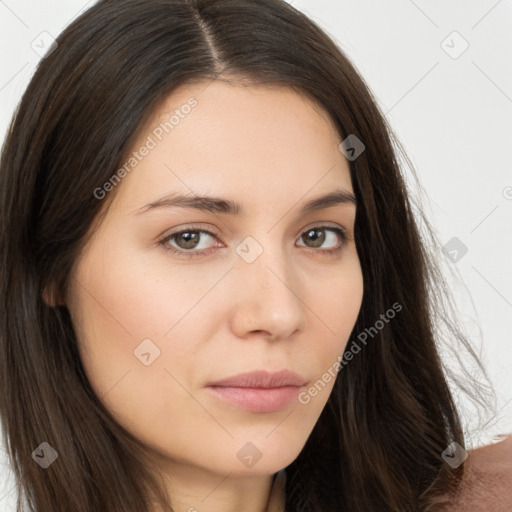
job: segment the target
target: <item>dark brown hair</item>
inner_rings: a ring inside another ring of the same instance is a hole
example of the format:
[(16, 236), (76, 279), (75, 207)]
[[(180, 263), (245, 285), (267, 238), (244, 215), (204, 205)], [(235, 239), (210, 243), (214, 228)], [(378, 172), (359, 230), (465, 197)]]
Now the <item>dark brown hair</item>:
[[(440, 456), (453, 440), (464, 446), (464, 433), (438, 349), (442, 338), (437, 326), (444, 324), (447, 339), (474, 353), (458, 326), (448, 316), (447, 288), (418, 226), (421, 219), (432, 242), (436, 238), (419, 208), (415, 214), (401, 171), (398, 151), (405, 155), (366, 84), (341, 50), (314, 22), (282, 0), (101, 0), (72, 23), (57, 39), (58, 47), (40, 63), (18, 107), (4, 143), (0, 165), (0, 278), (0, 318), (1, 416), (8, 451), (18, 486), (18, 511), (23, 492), (31, 509), (40, 512), (150, 512), (149, 495), (164, 502), (165, 492), (139, 442), (115, 422), (92, 391), (79, 358), (75, 332), (66, 306), (51, 307), (41, 298), (44, 288), (63, 295), (74, 263), (116, 191), (100, 202), (93, 193), (113, 176), (139, 130), (159, 103), (181, 84), (219, 79), (290, 87), (316, 101), (330, 116), (342, 140), (352, 134), (365, 143), (365, 151), (349, 165), (358, 205), (354, 233), (364, 279), (364, 299), (351, 339), (371, 326), (396, 302), (403, 309), (373, 336), (360, 355), (342, 367), (329, 400), (298, 458), (287, 467), (286, 512), (435, 510), (459, 481), (464, 465), (454, 470)], [(59, 453), (58, 461), (43, 471), (31, 454), (44, 441)]]

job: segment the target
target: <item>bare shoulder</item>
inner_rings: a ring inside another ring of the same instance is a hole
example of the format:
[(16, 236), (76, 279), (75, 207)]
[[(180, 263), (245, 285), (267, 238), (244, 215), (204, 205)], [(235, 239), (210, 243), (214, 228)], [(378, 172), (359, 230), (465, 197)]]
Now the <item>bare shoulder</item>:
[(461, 487), (449, 510), (455, 512), (512, 512), (512, 435), (507, 435), (504, 439), (496, 443), (477, 448), (468, 452), (468, 457), (465, 462), (465, 473)]

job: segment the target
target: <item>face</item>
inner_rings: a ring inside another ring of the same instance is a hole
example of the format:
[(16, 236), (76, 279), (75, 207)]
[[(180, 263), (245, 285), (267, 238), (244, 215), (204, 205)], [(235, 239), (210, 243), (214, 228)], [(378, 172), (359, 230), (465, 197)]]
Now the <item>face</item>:
[[(338, 148), (341, 140), (322, 108), (290, 89), (233, 85), (216, 81), (180, 87), (164, 101), (145, 125), (126, 158), (125, 173), (101, 190), (116, 194), (103, 221), (75, 266), (65, 300), (76, 328), (83, 365), (94, 391), (118, 422), (137, 437), (170, 472), (199, 471), (243, 476), (273, 474), (297, 458), (325, 405), (334, 384), (333, 369), (350, 336), (361, 305), (363, 290), (362, 274), (354, 239), (355, 205), (339, 199), (307, 208), (310, 201), (335, 192), (353, 193), (348, 162)], [(299, 374), (302, 386), (268, 390), (227, 387), (219, 394), (207, 384), (245, 372), (264, 370), (271, 373), (287, 369)], [(189, 202), (200, 195), (224, 199), (224, 203)], [(179, 194), (190, 200), (172, 203)]]

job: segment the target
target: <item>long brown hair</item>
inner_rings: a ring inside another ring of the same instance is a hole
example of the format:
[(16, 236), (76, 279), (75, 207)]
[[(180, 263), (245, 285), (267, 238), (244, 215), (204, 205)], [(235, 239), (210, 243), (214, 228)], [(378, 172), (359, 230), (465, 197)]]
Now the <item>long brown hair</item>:
[[(282, 84), (316, 100), (330, 115), (342, 141), (353, 134), (365, 144), (365, 150), (349, 164), (358, 206), (354, 233), (364, 279), (364, 299), (351, 339), (370, 328), (397, 302), (402, 310), (374, 334), (361, 353), (341, 368), (329, 400), (298, 458), (287, 467), (286, 512), (433, 510), (459, 482), (464, 466), (453, 470), (440, 455), (453, 440), (464, 447), (464, 433), (439, 352), (438, 323), (443, 322), (450, 339), (457, 340), (475, 356), (460, 329), (448, 316), (441, 297), (449, 291), (420, 231), (418, 219), (422, 220), (432, 241), (436, 238), (419, 208), (415, 214), (399, 164), (400, 147), (370, 91), (348, 58), (315, 23), (283, 0), (101, 0), (72, 23), (57, 39), (58, 47), (41, 62), (24, 95), (7, 134), (0, 163), (0, 321), (1, 413), (6, 445), (18, 487), (18, 511), (24, 495), (31, 509), (41, 512), (72, 510), (76, 512), (151, 512), (150, 494), (171, 510), (161, 480), (157, 480), (140, 442), (118, 425), (91, 390), (79, 357), (75, 332), (66, 306), (48, 307), (41, 295), (49, 286), (57, 294), (65, 291), (73, 265), (116, 190), (101, 202), (93, 193), (114, 175), (137, 132), (156, 106), (180, 84), (228, 78), (255, 84)], [(43, 470), (33, 459), (33, 452), (45, 441), (59, 454), (58, 462)]]

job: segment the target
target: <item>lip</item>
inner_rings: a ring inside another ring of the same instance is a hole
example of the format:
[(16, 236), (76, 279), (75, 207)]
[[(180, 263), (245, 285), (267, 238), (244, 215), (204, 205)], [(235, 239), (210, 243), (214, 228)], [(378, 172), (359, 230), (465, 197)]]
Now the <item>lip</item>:
[(263, 388), (272, 388), (286, 386), (304, 386), (308, 381), (296, 373), (287, 369), (279, 371), (272, 373), (264, 370), (260, 370), (239, 374), (217, 381), (208, 383), (207, 386), (240, 387)]
[(218, 398), (249, 411), (256, 412), (274, 412), (282, 409), (296, 398), (301, 388), (308, 382), (299, 375), (289, 370), (283, 370), (275, 373), (270, 373), (266, 371), (258, 371), (240, 374), (207, 384), (206, 389)]

